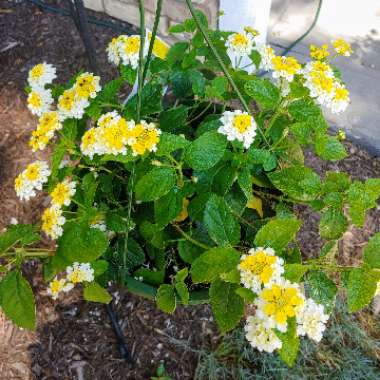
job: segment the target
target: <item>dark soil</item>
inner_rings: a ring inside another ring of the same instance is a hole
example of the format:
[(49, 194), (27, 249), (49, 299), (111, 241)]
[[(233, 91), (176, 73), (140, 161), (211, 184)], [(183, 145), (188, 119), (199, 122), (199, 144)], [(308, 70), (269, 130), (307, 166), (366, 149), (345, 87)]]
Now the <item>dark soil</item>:
[[(16, 328), (0, 314), (0, 380), (17, 379), (86, 379), (102, 380), (147, 379), (153, 376), (158, 365), (162, 360), (173, 379), (193, 379), (199, 350), (212, 348), (219, 339), (208, 306), (188, 308), (181, 307), (171, 316), (158, 312), (153, 302), (140, 299), (128, 293), (115, 290), (115, 308), (135, 362), (133, 367), (120, 359), (114, 334), (104, 307), (81, 301), (78, 293), (71, 293), (70, 297), (55, 303), (46, 294), (46, 285), (41, 281), (40, 268), (37, 264), (29, 264), (26, 270), (38, 297), (37, 301), (39, 326), (36, 333), (26, 332)], [(43, 195), (24, 205), (18, 201), (13, 189), (14, 176), (34, 158), (27, 146), (30, 132), (35, 126), (35, 120), (29, 113), (25, 104), (26, 97), (23, 91), (28, 70), (35, 64), (44, 61), (55, 64), (60, 82), (65, 81), (80, 69), (88, 70), (88, 61), (80, 38), (70, 18), (44, 12), (28, 2), (0, 0), (0, 226), (0, 230), (8, 224), (12, 216), (25, 223), (38, 221), (45, 200)], [(348, 158), (338, 163), (325, 163), (307, 152), (307, 162), (321, 174), (327, 170), (346, 170), (355, 178), (380, 177), (380, 161), (352, 144), (346, 143), (350, 153)], [(380, 212), (372, 211), (363, 229), (352, 228), (346, 235), (340, 249), (346, 262), (357, 260), (363, 244), (375, 232), (380, 230)], [(308, 256), (316, 255), (322, 244), (318, 236), (318, 217), (307, 208), (299, 207), (298, 212), (305, 222), (299, 237), (304, 254)], [(105, 79), (112, 77), (116, 74), (106, 60), (105, 48), (112, 37), (120, 33), (91, 25), (90, 29), (93, 37), (100, 74)], [(67, 1), (49, 1), (51, 5), (67, 6)], [(3, 47), (15, 45), (2, 52)], [(49, 153), (45, 152), (37, 158), (42, 158)], [(103, 15), (102, 19), (113, 20)], [(92, 11), (88, 14), (99, 16)]]

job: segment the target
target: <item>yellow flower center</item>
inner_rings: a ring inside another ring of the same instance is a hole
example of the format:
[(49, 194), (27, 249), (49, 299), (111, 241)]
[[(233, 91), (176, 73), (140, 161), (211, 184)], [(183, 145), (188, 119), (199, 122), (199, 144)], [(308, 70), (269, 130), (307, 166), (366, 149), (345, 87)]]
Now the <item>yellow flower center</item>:
[(53, 191), (52, 190), (51, 196), (53, 203), (57, 204), (57, 205), (61, 206), (64, 204), (65, 200), (70, 198), (69, 192), (70, 190), (68, 186), (65, 182), (62, 182), (57, 184)]
[(349, 91), (345, 88), (338, 88), (335, 90), (335, 94), (334, 99), (337, 101), (348, 101), (349, 97)]
[(40, 175), (40, 170), (39, 166), (35, 164), (30, 164), (32, 165), (29, 165), (25, 172), (25, 176), (29, 181), (33, 181), (37, 180)]
[(92, 128), (85, 132), (85, 133), (82, 138), (82, 144), (84, 149), (86, 149), (91, 146), (95, 144), (96, 140), (96, 132), (94, 128)]
[(28, 103), (32, 106), (36, 108), (40, 108), (42, 105), (43, 104), (41, 96), (36, 92), (32, 91), (34, 92), (31, 92), (28, 98)]
[(94, 76), (90, 74), (86, 75), (83, 75), (78, 78), (76, 82), (75, 88), (77, 92), (77, 95), (82, 98), (88, 98), (94, 91), (95, 93), (95, 86), (96, 88)]
[(32, 68), (30, 72), (30, 74), (31, 78), (36, 79), (41, 77), (44, 73), (45, 69), (43, 64), (38, 64)]
[(57, 223), (58, 219), (57, 215), (54, 209), (53, 208), (49, 208), (44, 211), (44, 212), (41, 219), (42, 220), (42, 224), (41, 229), (45, 232), (49, 234)]
[(122, 130), (116, 125), (115, 125), (104, 128), (103, 133), (103, 137), (109, 147), (109, 148), (119, 150), (123, 148), (123, 142), (124, 138)]
[(295, 316), (296, 310), (298, 306), (302, 305), (303, 301), (297, 289), (289, 287), (290, 288), (284, 288), (278, 285), (274, 285), (270, 288), (264, 289), (262, 293), (262, 297), (266, 302), (264, 309), (264, 313), (269, 317), (273, 316), (276, 322), (280, 324), (286, 323), (287, 319)]
[(239, 33), (235, 33), (232, 38), (231, 42), (233, 46), (238, 47), (244, 47), (248, 45), (248, 38), (243, 34)]
[(15, 180), (15, 190), (18, 191), (22, 188), (24, 183), (23, 177), (21, 174), (17, 176)]
[(261, 251), (253, 255), (248, 256), (240, 263), (240, 267), (242, 270), (249, 271), (254, 274), (260, 277), (261, 281), (265, 284), (269, 281), (273, 273), (273, 269), (271, 268), (272, 264), (276, 261), (276, 256), (267, 255), (265, 252)]
[(62, 95), (59, 100), (59, 106), (64, 109), (68, 111), (69, 111), (73, 108), (75, 100), (75, 93), (74, 91), (70, 89), (71, 90), (66, 90)]
[(63, 281), (57, 280), (59, 279), (54, 279), (54, 280), (50, 282), (50, 290), (53, 295), (55, 295), (59, 293), (63, 288)]
[(238, 130), (240, 133), (244, 133), (245, 132), (251, 127), (252, 123), (252, 116), (242, 114), (244, 115), (238, 115), (234, 117), (233, 124), (234, 128)]
[(140, 37), (138, 36), (131, 36), (133, 37), (128, 37), (124, 42), (124, 50), (127, 55), (137, 54), (139, 52), (140, 44)]
[(85, 278), (84, 274), (81, 270), (77, 269), (74, 269), (73, 272), (68, 275), (68, 280), (74, 284), (78, 283), (83, 282), (84, 278)]
[(326, 93), (330, 93), (333, 89), (334, 82), (333, 78), (329, 77), (322, 73), (315, 73), (311, 76), (313, 77), (312, 81), (315, 87), (319, 88), (319, 89), (328, 92)]

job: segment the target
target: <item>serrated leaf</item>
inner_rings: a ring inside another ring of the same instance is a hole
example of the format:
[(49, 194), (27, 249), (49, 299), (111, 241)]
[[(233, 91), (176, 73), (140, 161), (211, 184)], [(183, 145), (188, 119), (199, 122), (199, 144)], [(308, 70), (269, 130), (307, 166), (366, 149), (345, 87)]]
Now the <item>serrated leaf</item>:
[(163, 167), (156, 167), (142, 177), (137, 183), (135, 189), (137, 199), (144, 202), (153, 201), (158, 199), (165, 195), (175, 186), (176, 182), (176, 173), (173, 168)]
[(83, 296), (85, 300), (92, 302), (96, 302), (106, 304), (110, 303), (112, 301), (112, 297), (107, 290), (102, 287), (102, 286), (95, 282), (91, 282), (84, 287)]
[(276, 156), (269, 151), (267, 150), (262, 149), (250, 148), (248, 151), (248, 158), (250, 163), (255, 164), (262, 164), (265, 171), (270, 171), (277, 167), (277, 161)]
[(348, 174), (347, 173), (328, 171), (326, 174), (324, 182), (322, 187), (324, 193), (339, 192), (343, 192), (347, 190), (350, 186), (350, 179)]
[(102, 255), (108, 246), (108, 240), (105, 234), (99, 230), (94, 228), (91, 228), (86, 225), (71, 223), (66, 226), (63, 233), (58, 242), (58, 247), (55, 255), (71, 262), (90, 262), (95, 260)]
[(339, 141), (337, 137), (334, 137), (324, 134), (322, 135), (317, 135), (315, 142), (315, 151), (318, 156), (325, 160), (335, 161), (336, 160), (340, 160), (348, 156), (345, 148), (343, 144)]
[(348, 225), (347, 219), (341, 210), (332, 207), (322, 212), (320, 220), (319, 227), (320, 236), (326, 239), (339, 239), (347, 229)]
[(195, 245), (186, 240), (185, 240), (178, 242), (178, 252), (182, 260), (187, 263), (193, 263), (193, 261), (199, 257), (204, 251), (205, 250), (200, 247)]
[(310, 201), (316, 198), (320, 191), (321, 185), (320, 178), (312, 169), (301, 166), (294, 166), (267, 174), (272, 183), (280, 190), (295, 199), (303, 201)]
[(175, 289), (181, 300), (184, 305), (187, 305), (189, 302), (190, 295), (187, 287), (185, 283), (183, 282), (176, 282), (175, 285)]
[(27, 245), (31, 244), (40, 240), (40, 235), (36, 232), (36, 228), (32, 225), (15, 224), (17, 225), (10, 225), (6, 231), (0, 234), (0, 253), (4, 253), (13, 246), (18, 244), (19, 245)]
[(211, 282), (218, 278), (220, 274), (229, 272), (237, 267), (240, 260), (240, 253), (232, 248), (213, 248), (201, 254), (198, 258), (193, 261), (191, 268), (191, 275), (194, 283), (206, 283)]
[(29, 283), (22, 275), (19, 271), (11, 271), (4, 277), (0, 283), (2, 296), (1, 305), (2, 309), (7, 317), (13, 321), (17, 326), (31, 330), (35, 329), (36, 323), (35, 301), (33, 293)]
[(235, 292), (239, 287), (237, 284), (227, 283), (220, 280), (216, 280), (211, 283), (209, 293), (212, 310), (216, 321), (219, 328), (222, 333), (232, 330), (240, 321), (244, 313), (244, 300)]
[(220, 274), (220, 277), (223, 281), (228, 282), (239, 284), (240, 284), (240, 271), (236, 268), (235, 268), (231, 270), (231, 271), (223, 273)]
[(204, 224), (212, 240), (217, 244), (222, 246), (235, 245), (240, 241), (240, 226), (229, 209), (224, 199), (216, 195), (212, 194), (207, 203), (204, 212)]
[(155, 220), (158, 225), (164, 227), (172, 221), (178, 216), (182, 209), (183, 201), (183, 197), (181, 192), (178, 188), (174, 187), (174, 188), (170, 190), (167, 194), (162, 197), (154, 202), (154, 210)]
[(378, 233), (371, 237), (371, 238), (368, 243), (365, 247), (363, 252), (363, 256), (364, 262), (374, 268), (380, 268), (380, 232), (378, 232)]
[(328, 314), (333, 310), (335, 303), (335, 299), (337, 291), (337, 288), (334, 282), (322, 271), (318, 270), (319, 271), (310, 271), (307, 277), (308, 283), (310, 287), (310, 297), (316, 302), (324, 305)]
[(84, 205), (88, 207), (91, 207), (94, 202), (96, 192), (98, 184), (92, 172), (85, 174), (82, 179), (82, 189), (85, 195), (84, 200)]
[(294, 101), (289, 105), (288, 110), (290, 114), (295, 120), (300, 121), (310, 121), (311, 118), (319, 118), (322, 114), (320, 108), (311, 101), (303, 99), (299, 99)]
[(368, 268), (356, 268), (351, 270), (348, 277), (347, 290), (347, 299), (348, 307), (350, 312), (355, 312), (360, 310), (371, 302), (374, 296), (377, 287), (377, 283), (380, 279), (380, 273), (376, 271), (372, 270)]
[(247, 288), (243, 287), (239, 287), (234, 291), (248, 304), (252, 304), (256, 297), (257, 297), (255, 293), (251, 290)]
[(261, 108), (266, 109), (271, 109), (277, 106), (279, 102), (281, 97), (279, 89), (271, 82), (267, 79), (261, 79), (254, 76), (251, 80), (246, 83), (244, 87), (247, 94), (256, 101)]
[(292, 367), (296, 361), (300, 343), (299, 339), (296, 333), (296, 322), (294, 317), (288, 321), (288, 327), (286, 333), (277, 332), (277, 334), (280, 339), (282, 343), (282, 347), (278, 351), (281, 359), (290, 367)]
[(189, 145), (191, 143), (184, 138), (185, 137), (164, 132), (164, 133), (161, 134), (156, 155), (159, 156), (167, 156), (171, 153), (177, 150), (182, 149)]
[(171, 132), (176, 130), (185, 125), (187, 119), (188, 113), (188, 108), (183, 105), (161, 112), (159, 119), (159, 123), (161, 131)]
[(259, 230), (255, 237), (255, 245), (262, 247), (270, 247), (279, 252), (287, 246), (295, 237), (301, 225), (300, 221), (296, 219), (275, 219), (270, 221)]
[(190, 167), (196, 170), (206, 170), (211, 168), (217, 164), (220, 161), (224, 154), (226, 149), (227, 141), (225, 137), (219, 133), (215, 132), (206, 132), (198, 138), (191, 143), (187, 148), (185, 152), (185, 160)]
[(98, 260), (96, 261), (91, 263), (91, 266), (94, 270), (94, 276), (97, 277), (101, 275), (107, 271), (108, 267), (108, 262), (105, 260)]
[(174, 286), (172, 285), (166, 284), (162, 284), (158, 289), (156, 296), (156, 301), (158, 308), (166, 313), (173, 313), (176, 307), (176, 300)]

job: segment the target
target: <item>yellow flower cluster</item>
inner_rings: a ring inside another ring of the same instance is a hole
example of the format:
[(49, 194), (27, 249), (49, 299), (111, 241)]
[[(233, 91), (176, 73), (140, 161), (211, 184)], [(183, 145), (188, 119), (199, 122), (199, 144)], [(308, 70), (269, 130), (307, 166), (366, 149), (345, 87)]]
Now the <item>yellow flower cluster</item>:
[(38, 150), (43, 150), (49, 142), (54, 136), (54, 132), (63, 128), (59, 118), (58, 112), (54, 111), (48, 111), (43, 114), (39, 119), (38, 125), (35, 131), (33, 131), (30, 140), (29, 145), (34, 153)]
[[(332, 46), (336, 54), (342, 56), (346, 56), (346, 57), (350, 56), (353, 52), (351, 45), (348, 42), (341, 38), (332, 41)], [(328, 44), (323, 44), (320, 48), (314, 45), (310, 45), (310, 57), (316, 60), (322, 61), (326, 59), (330, 56), (330, 53)]]
[(96, 154), (100, 155), (109, 154), (126, 154), (129, 147), (132, 151), (132, 155), (142, 155), (146, 152), (156, 151), (159, 140), (159, 136), (161, 132), (154, 123), (148, 123), (143, 120), (137, 124), (132, 120), (128, 121), (123, 118), (115, 111), (104, 114), (99, 118), (97, 127), (93, 127), (86, 131), (82, 138), (81, 145), (81, 152), (91, 158)]

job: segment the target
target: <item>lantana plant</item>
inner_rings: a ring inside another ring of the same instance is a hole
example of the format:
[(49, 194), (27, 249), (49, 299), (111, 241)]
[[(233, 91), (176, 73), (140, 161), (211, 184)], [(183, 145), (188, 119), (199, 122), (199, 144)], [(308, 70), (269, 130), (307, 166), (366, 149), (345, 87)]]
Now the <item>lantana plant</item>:
[[(81, 287), (85, 300), (106, 303), (112, 301), (106, 286), (114, 282), (141, 296), (154, 299), (161, 310), (172, 314), (178, 305), (210, 303), (218, 328), (224, 333), (233, 329), (244, 319), (247, 340), (259, 351), (277, 352), (289, 366), (295, 362), (301, 336), (317, 341), (321, 340), (338, 291), (346, 297), (349, 310), (355, 312), (368, 305), (379, 290), (380, 270), (380, 234), (373, 236), (363, 250), (362, 263), (356, 266), (343, 266), (338, 249), (339, 241), (351, 224), (362, 228), (367, 210), (375, 207), (380, 193), (380, 178), (353, 182), (346, 173), (330, 171), (322, 178), (304, 163), (303, 148), (311, 149), (323, 160), (340, 160), (347, 156), (342, 141), (344, 133), (332, 134), (322, 112), (325, 107), (335, 113), (344, 112), (350, 101), (341, 73), (334, 65), (335, 56), (351, 56), (351, 46), (342, 39), (332, 40), (332, 46), (310, 46), (310, 61), (303, 63), (290, 56), (279, 56), (270, 46), (257, 43), (257, 31), (248, 26), (235, 33), (209, 29), (206, 17), (186, 0), (193, 16), (169, 30), (185, 39), (170, 46), (156, 35), (160, 12), (160, 0), (152, 33), (145, 30), (143, 1), (141, 3), (141, 35), (114, 37), (107, 49), (109, 62), (119, 68), (119, 76), (105, 84), (95, 73), (79, 72), (66, 84), (56, 84), (56, 69), (48, 63), (42, 63), (30, 69), (27, 89), (29, 110), (38, 117), (37, 126), (30, 139), (30, 148), (37, 152), (50, 146), (52, 152), (49, 162), (37, 161), (30, 164), (15, 180), (15, 189), (22, 202), (26, 202), (38, 192), (44, 191), (51, 201), (37, 225), (11, 225), (0, 237), (1, 280), (0, 285), (0, 305), (5, 314), (21, 327), (35, 328), (35, 303), (31, 287), (20, 271), (24, 260), (39, 258), (43, 262), (48, 294), (57, 299), (76, 286)], [(302, 224), (292, 209), (300, 203), (320, 214), (319, 233), (325, 244), (320, 252), (313, 252), (312, 258), (305, 258), (299, 248), (297, 234)], [(39, 230), (56, 242), (56, 249), (41, 248)], [(124, 88), (132, 89), (127, 97)]]

